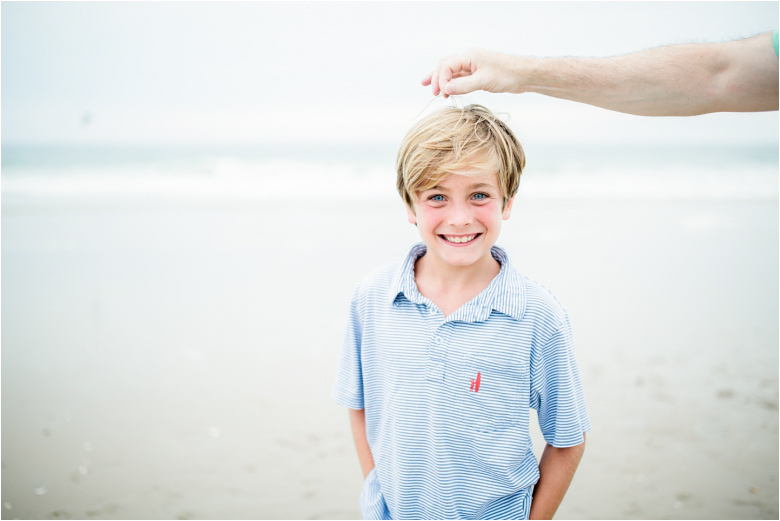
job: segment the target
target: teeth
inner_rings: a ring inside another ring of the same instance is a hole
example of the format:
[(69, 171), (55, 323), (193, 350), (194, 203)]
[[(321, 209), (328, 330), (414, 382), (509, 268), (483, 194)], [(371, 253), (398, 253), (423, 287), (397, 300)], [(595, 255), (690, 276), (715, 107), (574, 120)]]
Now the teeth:
[(442, 236), (449, 242), (456, 243), (464, 243), (468, 242), (472, 240), (477, 236), (475, 235), (466, 236), (458, 237), (449, 237), (445, 235), (446, 236)]

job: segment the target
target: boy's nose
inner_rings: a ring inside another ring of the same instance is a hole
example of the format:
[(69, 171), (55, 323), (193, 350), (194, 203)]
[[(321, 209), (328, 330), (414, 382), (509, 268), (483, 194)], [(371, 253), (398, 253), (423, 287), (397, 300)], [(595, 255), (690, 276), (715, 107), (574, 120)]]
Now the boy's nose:
[(471, 224), (473, 218), (471, 209), (467, 203), (455, 203), (451, 208), (448, 217), (448, 225), (455, 227), (463, 227)]

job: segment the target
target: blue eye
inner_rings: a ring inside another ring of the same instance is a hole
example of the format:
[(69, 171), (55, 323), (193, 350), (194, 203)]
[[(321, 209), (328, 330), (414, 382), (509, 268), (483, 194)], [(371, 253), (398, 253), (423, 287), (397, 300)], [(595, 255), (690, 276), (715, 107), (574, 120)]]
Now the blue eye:
[(474, 198), (478, 200), (482, 200), (488, 197), (488, 195), (483, 193), (478, 193), (474, 195)]
[(430, 200), (437, 201), (437, 202), (444, 201), (444, 196), (439, 194), (438, 194), (430, 197)]

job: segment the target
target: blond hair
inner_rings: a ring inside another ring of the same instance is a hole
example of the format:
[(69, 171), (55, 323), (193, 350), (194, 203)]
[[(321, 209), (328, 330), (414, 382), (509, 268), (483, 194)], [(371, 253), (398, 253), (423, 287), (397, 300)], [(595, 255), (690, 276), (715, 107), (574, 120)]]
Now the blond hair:
[(412, 209), (417, 193), (427, 190), (436, 185), (448, 175), (455, 173), (462, 174), (466, 171), (490, 169), (496, 173), (503, 198), (503, 208), (517, 192), (522, 171), (525, 165), (525, 157), (522, 147), (511, 130), (488, 109), (480, 105), (472, 104), (462, 109), (453, 107), (443, 109), (432, 114), (417, 123), (406, 135), (400, 147), (396, 160), (397, 188), (404, 202)]

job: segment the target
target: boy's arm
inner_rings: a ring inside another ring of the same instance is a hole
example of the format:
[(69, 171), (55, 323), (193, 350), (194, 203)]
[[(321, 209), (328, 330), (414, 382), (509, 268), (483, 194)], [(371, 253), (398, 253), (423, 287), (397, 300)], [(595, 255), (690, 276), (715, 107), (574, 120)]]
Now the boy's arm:
[(540, 477), (534, 488), (530, 514), (529, 519), (552, 519), (560, 504), (571, 482), (585, 449), (585, 442), (572, 447), (558, 448), (548, 445), (545, 448), (539, 465)]
[(364, 478), (367, 477), (370, 472), (374, 467), (374, 461), (367, 441), (365, 429), (365, 413), (364, 409), (357, 410), (353, 409), (349, 409), (349, 417), (357, 452)]

